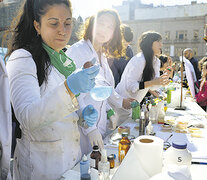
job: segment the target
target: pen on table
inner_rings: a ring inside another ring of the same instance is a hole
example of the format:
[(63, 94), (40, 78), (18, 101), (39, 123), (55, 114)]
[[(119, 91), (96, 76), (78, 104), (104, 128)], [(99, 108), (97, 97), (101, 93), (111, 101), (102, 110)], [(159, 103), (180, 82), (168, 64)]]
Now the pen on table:
[(166, 142), (174, 135), (172, 134), (164, 141)]
[(207, 162), (196, 162), (192, 161), (191, 164), (198, 164), (203, 165), (207, 165)]

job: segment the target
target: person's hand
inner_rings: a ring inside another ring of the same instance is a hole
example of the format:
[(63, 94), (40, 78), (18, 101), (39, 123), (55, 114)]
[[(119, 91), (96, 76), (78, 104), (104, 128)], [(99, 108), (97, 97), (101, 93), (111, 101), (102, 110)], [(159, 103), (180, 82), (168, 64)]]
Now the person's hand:
[(206, 81), (207, 80), (203, 79), (200, 84), (199, 92), (200, 91), (202, 91), (204, 85)]
[(168, 75), (169, 78), (172, 78), (173, 74), (173, 70), (172, 66), (168, 66), (164, 71), (164, 74)]
[(88, 126), (91, 127), (94, 125), (98, 118), (98, 114), (97, 110), (92, 106), (94, 105), (89, 105), (85, 107), (82, 112), (82, 116)]
[(130, 98), (126, 98), (128, 99), (123, 99), (122, 107), (125, 109), (131, 109), (131, 102), (135, 100), (136, 99)]
[(165, 69), (164, 73), (165, 73), (169, 76), (173, 70), (171, 66), (169, 66)]
[(154, 95), (153, 96), (158, 98), (160, 96), (159, 91), (158, 93), (155, 89), (155, 91), (149, 90), (150, 94)]
[(92, 147), (95, 145), (98, 145), (99, 148), (102, 149), (104, 148), (104, 144), (103, 141), (102, 136), (98, 130), (99, 129), (96, 129), (94, 130), (89, 133), (88, 132), (88, 137)]
[(168, 57), (168, 65), (171, 66), (172, 66), (173, 62), (172, 58), (169, 56)]
[(95, 78), (99, 72), (100, 66), (101, 65), (95, 65), (91, 67), (86, 69), (82, 69), (78, 71), (76, 71), (69, 76), (67, 78), (67, 84), (69, 88), (73, 94), (84, 93), (89, 92), (95, 85)]
[(164, 86), (168, 84), (170, 82), (169, 77), (167, 74), (164, 74), (159, 77), (153, 80), (151, 81), (153, 81), (153, 85), (160, 85)]
[(115, 114), (109, 117), (109, 128), (108, 126), (109, 129), (114, 130), (116, 128), (118, 119), (116, 112)]

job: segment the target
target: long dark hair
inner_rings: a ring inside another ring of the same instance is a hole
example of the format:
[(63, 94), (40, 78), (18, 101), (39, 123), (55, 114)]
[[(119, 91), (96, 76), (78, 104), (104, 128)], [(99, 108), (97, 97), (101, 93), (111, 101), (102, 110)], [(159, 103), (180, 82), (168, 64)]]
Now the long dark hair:
[(154, 69), (153, 67), (153, 63), (154, 53), (152, 49), (152, 46), (153, 42), (158, 41), (160, 41), (162, 38), (160, 34), (156, 32), (152, 31), (147, 31), (142, 34), (139, 40), (139, 46), (143, 53), (146, 61), (146, 64), (144, 69), (143, 72), (142, 80), (145, 81), (149, 81), (153, 79), (155, 75)]
[(88, 40), (89, 39), (92, 43), (93, 41), (93, 28), (95, 20), (96, 17), (99, 17), (102, 15), (106, 14), (110, 14), (114, 16), (116, 24), (112, 40), (108, 42), (103, 45), (105, 55), (108, 57), (113, 57), (118, 58), (122, 56), (123, 56), (124, 50), (122, 38), (121, 27), (121, 22), (118, 14), (117, 11), (116, 11), (112, 9), (102, 9), (104, 10), (100, 10), (97, 14), (97, 16), (91, 16), (91, 17), (87, 19), (83, 32), (81, 32), (80, 37), (84, 39), (84, 40)]
[(51, 6), (55, 4), (64, 4), (68, 7), (72, 15), (71, 4), (70, 0), (26, 0), (24, 4), (20, 10), (16, 18), (13, 19), (11, 26), (5, 37), (6, 38), (11, 32), (11, 39), (10, 37), (7, 46), (8, 44), (8, 53), (7, 53), (5, 58), (11, 55), (12, 52), (18, 49), (22, 48), (27, 50), (31, 53), (37, 67), (37, 73), (39, 84), (40, 86), (44, 81), (47, 82), (49, 72), (50, 72), (51, 63), (49, 57), (47, 53), (42, 46), (42, 40), (41, 36), (38, 35), (35, 29), (33, 24), (35, 19), (41, 26), (41, 16), (43, 16), (47, 11), (49, 6)]

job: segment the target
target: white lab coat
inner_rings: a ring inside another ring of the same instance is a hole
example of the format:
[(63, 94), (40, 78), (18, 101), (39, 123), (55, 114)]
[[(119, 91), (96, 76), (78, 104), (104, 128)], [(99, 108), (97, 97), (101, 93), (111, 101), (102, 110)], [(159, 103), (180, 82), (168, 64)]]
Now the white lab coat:
[(30, 53), (22, 48), (13, 52), (10, 57), (7, 64), (10, 86), (10, 94), (15, 114), (20, 124), (22, 132), (22, 138), (17, 140), (17, 144), (14, 156), (14, 180), (55, 180), (60, 178), (63, 173), (73, 167), (80, 159), (81, 152), (80, 151), (80, 136), (77, 125), (78, 117), (76, 111), (78, 107), (78, 103), (76, 104), (70, 97), (64, 84), (64, 76), (60, 74), (53, 66), (48, 78), (48, 84), (43, 83), (40, 88), (38, 82), (36, 65)]
[[(185, 67), (186, 77), (189, 85), (190, 91), (193, 97), (195, 97), (195, 89), (194, 82), (198, 81), (197, 80), (194, 68), (192, 64), (189, 60), (184, 57), (183, 58), (184, 65)], [(180, 59), (182, 58), (181, 56)]]
[(11, 139), (12, 135), (11, 110), (10, 100), (9, 91), (9, 86), (8, 77), (5, 66), (4, 62), (0, 57), (0, 179), (2, 180), (6, 180), (11, 179), (10, 172), (10, 168), (11, 148)]
[[(117, 85), (116, 90), (119, 94), (125, 98), (133, 98), (137, 100), (139, 102), (141, 102), (149, 90), (150, 89), (155, 90), (153, 89), (158, 87), (152, 87), (139, 90), (139, 84), (142, 80), (143, 72), (146, 62), (145, 57), (144, 59), (144, 54), (141, 52), (134, 56), (129, 62), (125, 68), (125, 69), (122, 75), (120, 83)], [(131, 108), (130, 110), (126, 110), (122, 108), (118, 109), (117, 110), (119, 117), (119, 124), (128, 119), (131, 114)], [(160, 61), (159, 59), (155, 57), (153, 60), (153, 66), (155, 73), (155, 78), (159, 77), (160, 75)]]
[[(94, 126), (86, 129), (80, 127), (82, 153), (87, 153), (91, 151), (91, 149), (87, 134), (97, 128), (104, 138), (107, 132), (107, 116), (106, 111), (110, 109), (110, 106), (108, 106), (108, 102), (112, 105), (120, 108), (122, 105), (123, 98), (116, 93), (114, 89), (111, 95), (107, 100), (101, 101), (96, 101), (91, 98), (90, 93), (82, 93), (78, 98), (78, 99), (81, 109), (83, 109), (86, 105), (91, 104), (95, 107), (98, 112), (98, 119)], [(71, 58), (75, 61), (77, 68), (81, 68), (84, 64), (85, 62), (90, 61), (95, 57), (98, 63), (102, 62), (101, 63), (100, 71), (96, 78), (96, 84), (101, 85), (110, 86), (114, 87), (115, 84), (112, 72), (108, 64), (107, 59), (103, 53), (100, 60), (97, 54), (90, 41), (80, 40), (80, 41), (71, 46), (66, 52), (67, 56)]]

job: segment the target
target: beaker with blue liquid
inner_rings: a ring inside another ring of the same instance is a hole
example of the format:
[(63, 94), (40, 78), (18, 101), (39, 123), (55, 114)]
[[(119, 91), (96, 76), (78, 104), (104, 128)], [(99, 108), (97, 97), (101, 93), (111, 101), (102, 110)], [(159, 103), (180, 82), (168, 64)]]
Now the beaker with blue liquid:
[[(95, 87), (90, 90), (90, 96), (96, 101), (101, 101), (105, 100), (111, 95), (113, 88), (114, 87), (110, 86), (110, 82), (109, 84), (106, 79), (99, 74), (98, 74), (95, 79), (95, 85), (96, 83)], [(84, 68), (88, 68), (92, 66), (96, 63), (96, 58), (93, 58), (91, 61), (87, 62), (84, 64)]]

